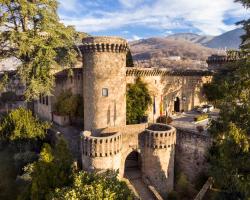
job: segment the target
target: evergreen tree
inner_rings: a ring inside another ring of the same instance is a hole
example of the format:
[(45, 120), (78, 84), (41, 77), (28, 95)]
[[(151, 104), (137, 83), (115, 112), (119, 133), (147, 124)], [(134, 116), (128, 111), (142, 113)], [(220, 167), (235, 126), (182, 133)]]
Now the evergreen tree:
[(138, 78), (135, 84), (129, 84), (127, 87), (126, 103), (127, 109), (126, 117), (127, 121), (127, 124), (133, 124), (140, 123), (143, 116), (145, 116), (145, 114), (150, 104), (151, 105), (152, 104), (152, 100), (150, 96), (149, 91), (146, 84), (142, 82), (140, 78)]
[(134, 67), (133, 59), (130, 49), (127, 53), (126, 58), (126, 67)]
[(133, 197), (125, 182), (119, 181), (117, 178), (117, 174), (111, 171), (101, 174), (96, 174), (94, 173), (90, 174), (86, 172), (80, 172), (75, 174), (73, 183), (71, 186), (58, 189), (57, 188), (50, 198), (53, 200), (66, 200), (70, 199), (75, 200), (90, 200), (94, 199), (99, 200), (103, 199), (116, 200), (132, 200)]
[(31, 172), (31, 178), (32, 180), (29, 195), (31, 199), (35, 200), (39, 200), (48, 199), (50, 195), (55, 189), (67, 186), (71, 184), (72, 180), (72, 157), (67, 147), (66, 142), (61, 138), (56, 145), (54, 150), (49, 144), (45, 144), (40, 154), (40, 159), (32, 165)]
[[(243, 40), (241, 52), (235, 52), (238, 56), (239, 60), (228, 65), (228, 71), (216, 74), (211, 84), (209, 84), (205, 90), (209, 99), (216, 103), (217, 107), (220, 109), (219, 118), (215, 121), (213, 121), (209, 130), (213, 139), (213, 147), (211, 148), (209, 158), (211, 166), (210, 171), (211, 175), (215, 178), (215, 187), (218, 187), (221, 191), (218, 199), (236, 200), (234, 199), (248, 200), (250, 197), (250, 183), (249, 179), (250, 173), (250, 145), (249, 141), (250, 135), (250, 69), (249, 46), (249, 40), (250, 36), (249, 27), (249, 20), (242, 22), (246, 33), (242, 38)], [(250, 0), (238, 0), (248, 9), (250, 5)]]
[(54, 84), (54, 79), (53, 72), (62, 67), (72, 67), (76, 61), (76, 52), (74, 48), (74, 39), (78, 36), (72, 27), (66, 27), (60, 22), (57, 13), (57, 9), (58, 5), (57, 0), (0, 0), (0, 25), (1, 29), (0, 36), (0, 58), (14, 57), (19, 59), (22, 63), (18, 70), (19, 75), (23, 83), (27, 86), (25, 94), (27, 100), (36, 99), (42, 94), (49, 95)]
[(17, 108), (19, 109), (13, 110), (9, 113), (1, 120), (0, 125), (0, 139), (5, 140), (21, 140), (36, 139), (40, 138), (41, 139), (45, 137), (46, 131), (48, 129), (50, 125), (46, 122), (40, 122), (37, 118), (33, 116), (31, 111), (24, 108)]

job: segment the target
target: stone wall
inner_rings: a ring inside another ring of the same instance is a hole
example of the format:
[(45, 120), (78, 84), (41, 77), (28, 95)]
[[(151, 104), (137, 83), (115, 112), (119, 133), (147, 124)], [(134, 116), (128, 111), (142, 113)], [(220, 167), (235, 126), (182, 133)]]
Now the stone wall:
[(207, 170), (208, 165), (207, 164), (206, 155), (207, 157), (207, 152), (212, 142), (210, 137), (206, 132), (202, 133), (200, 133), (193, 131), (187, 130), (183, 130), (178, 128), (177, 130), (177, 134), (176, 157), (175, 155), (176, 160), (176, 164), (180, 172), (182, 172), (187, 176), (188, 180), (194, 183), (197, 177), (202, 173)]
[[(211, 76), (195, 75), (180, 75), (158, 74), (150, 75), (146, 74), (146, 76), (139, 76), (143, 82), (147, 83), (152, 98), (153, 100), (155, 96), (156, 114), (153, 113), (153, 105), (149, 108), (147, 114), (149, 118), (149, 122), (155, 122), (160, 115), (160, 106), (162, 102), (162, 115), (172, 115), (174, 111), (174, 101), (178, 98), (180, 102), (180, 111), (187, 111), (191, 110), (197, 106), (207, 103), (204, 95), (202, 91), (202, 87), (204, 83), (211, 81)], [(127, 83), (135, 83), (137, 76), (133, 74), (126, 77)]]
[[(55, 81), (55, 87), (54, 87), (52, 95), (48, 96), (48, 104), (45, 102), (38, 100), (35, 103), (35, 113), (41, 118), (45, 120), (51, 121), (53, 118), (52, 112), (54, 111), (54, 105), (59, 97), (59, 95), (64, 91), (69, 90), (73, 93), (72, 94), (76, 95), (78, 94), (82, 96), (83, 81), (82, 78), (82, 68), (76, 68), (72, 69), (73, 72), (71, 77), (67, 69), (56, 73), (55, 76), (56, 80)], [(45, 97), (41, 96), (41, 98), (46, 98), (46, 95)]]

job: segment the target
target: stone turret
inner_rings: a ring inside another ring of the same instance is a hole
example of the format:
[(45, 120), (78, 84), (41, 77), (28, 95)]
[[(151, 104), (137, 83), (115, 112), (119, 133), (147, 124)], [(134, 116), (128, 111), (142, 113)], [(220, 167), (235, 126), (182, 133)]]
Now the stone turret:
[(175, 155), (176, 135), (176, 129), (170, 126), (162, 124), (154, 124), (150, 126), (145, 130), (145, 136), (144, 147), (142, 150), (143, 166), (142, 170), (145, 178), (146, 176), (150, 181), (163, 196), (167, 196), (167, 192), (173, 191), (174, 187), (174, 159)]
[(87, 130), (101, 129), (107, 127), (122, 126), (126, 125), (126, 54), (128, 47), (126, 40), (115, 37), (89, 37), (84, 39), (83, 40), (83, 45), (82, 49), (83, 53), (83, 87), (84, 109), (84, 129)]

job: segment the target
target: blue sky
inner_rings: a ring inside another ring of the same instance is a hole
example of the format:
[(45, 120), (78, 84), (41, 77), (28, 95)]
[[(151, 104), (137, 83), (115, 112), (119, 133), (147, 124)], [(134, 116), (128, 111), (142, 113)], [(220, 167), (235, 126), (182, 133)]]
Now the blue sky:
[(78, 31), (88, 32), (92, 35), (114, 35), (123, 37), (129, 40), (133, 40), (158, 36), (164, 36), (175, 33), (186, 32), (209, 35), (217, 35), (236, 28), (235, 23), (236, 22), (250, 17), (250, 13), (238, 3), (236, 3), (232, 0), (59, 0), (60, 4), (59, 9), (59, 15), (62, 21), (68, 25), (74, 25)]

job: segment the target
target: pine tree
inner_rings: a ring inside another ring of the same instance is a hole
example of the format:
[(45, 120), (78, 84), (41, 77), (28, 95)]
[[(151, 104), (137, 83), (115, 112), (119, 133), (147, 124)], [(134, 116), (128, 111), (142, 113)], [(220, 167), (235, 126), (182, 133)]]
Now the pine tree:
[(50, 94), (54, 84), (54, 79), (53, 72), (62, 67), (72, 67), (76, 61), (76, 52), (74, 48), (74, 39), (78, 36), (72, 27), (65, 27), (59, 20), (57, 13), (58, 2), (55, 0), (0, 0), (0, 25), (1, 29), (0, 34), (0, 58), (17, 57), (22, 63), (18, 69), (18, 73), (20, 76), (22, 81), (27, 87), (25, 94), (27, 100), (36, 99), (42, 94), (46, 95)]
[[(246, 33), (242, 38), (242, 44), (240, 52), (235, 54), (244, 55), (238, 57), (239, 60), (228, 65), (229, 70), (226, 74), (225, 72), (216, 74), (211, 84), (207, 86), (205, 91), (210, 100), (216, 103), (217, 107), (220, 109), (219, 118), (215, 121), (213, 121), (209, 131), (213, 139), (214, 143), (211, 149), (209, 158), (211, 166), (210, 171), (215, 180), (215, 187), (219, 188), (221, 192), (218, 199), (236, 200), (234, 199), (248, 200), (250, 197), (250, 183), (249, 179), (250, 171), (250, 144), (249, 140), (250, 136), (250, 65), (249, 50), (250, 34), (249, 25), (250, 20), (241, 22)], [(242, 2), (246, 9), (250, 7), (250, 0), (238, 0), (238, 2)]]

